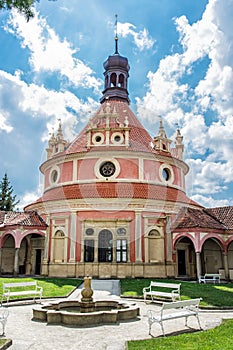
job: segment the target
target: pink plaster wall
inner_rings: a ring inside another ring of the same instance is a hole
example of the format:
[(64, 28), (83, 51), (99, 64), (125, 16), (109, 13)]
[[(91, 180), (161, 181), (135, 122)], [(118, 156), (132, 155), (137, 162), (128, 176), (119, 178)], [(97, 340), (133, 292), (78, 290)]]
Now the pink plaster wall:
[(73, 177), (73, 161), (68, 161), (70, 162), (66, 162), (61, 165), (60, 164), (60, 168), (61, 174), (59, 183), (60, 182), (68, 182), (72, 181)]

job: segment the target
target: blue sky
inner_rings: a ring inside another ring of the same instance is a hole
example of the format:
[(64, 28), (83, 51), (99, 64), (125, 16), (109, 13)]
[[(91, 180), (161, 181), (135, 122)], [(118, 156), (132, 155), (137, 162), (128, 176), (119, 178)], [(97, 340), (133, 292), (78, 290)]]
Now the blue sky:
[(45, 158), (45, 150), (50, 133), (57, 129), (59, 117), (62, 121), (65, 137), (71, 141), (98, 107), (103, 87), (103, 63), (109, 55), (114, 53), (115, 14), (118, 14), (119, 53), (128, 58), (130, 65), (129, 91), (132, 109), (153, 138), (158, 130), (158, 115), (162, 116), (168, 137), (173, 137), (178, 124), (184, 137), (185, 151), (185, 160), (191, 166), (187, 181), (187, 192), (190, 197), (207, 207), (233, 205), (233, 60), (233, 0), (200, 0), (196, 1), (184, 0), (127, 0), (120, 2), (109, 0), (61, 0), (53, 1), (41, 0), (36, 6), (34, 19), (28, 22), (16, 12), (0, 12), (0, 148), (1, 152), (0, 179), (6, 171), (20, 203), (19, 209), (39, 197), (41, 193), (43, 180), (38, 168)]

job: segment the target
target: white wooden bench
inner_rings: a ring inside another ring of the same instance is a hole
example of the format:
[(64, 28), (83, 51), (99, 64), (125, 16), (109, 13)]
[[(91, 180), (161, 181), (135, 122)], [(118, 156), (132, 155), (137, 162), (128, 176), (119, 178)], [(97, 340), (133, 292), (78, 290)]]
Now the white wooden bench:
[(199, 299), (193, 299), (173, 302), (167, 303), (163, 303), (159, 312), (156, 313), (154, 310), (149, 310), (147, 314), (148, 318), (149, 329), (149, 333), (151, 336), (151, 327), (153, 323), (159, 323), (162, 329), (163, 334), (165, 337), (165, 334), (163, 324), (164, 321), (185, 317), (185, 326), (187, 326), (187, 321), (188, 317), (193, 316), (197, 317), (199, 328), (201, 329), (200, 321), (198, 315), (199, 309), (199, 305), (201, 298), (197, 298)]
[(145, 302), (148, 295), (150, 297), (152, 301), (157, 298), (168, 298), (175, 302), (176, 299), (180, 300), (180, 288), (181, 284), (171, 283), (159, 282), (155, 282), (151, 281), (149, 287), (147, 287), (143, 288), (143, 292), (144, 300)]
[(5, 333), (5, 328), (7, 320), (9, 314), (9, 310), (8, 309), (4, 307), (0, 307), (0, 322), (2, 325), (2, 337)]
[(211, 274), (207, 273), (203, 276), (200, 276), (199, 279), (199, 283), (209, 283), (207, 282), (213, 283), (215, 284), (216, 282), (220, 283), (220, 279), (221, 275), (219, 274)]
[(34, 296), (34, 302), (37, 295), (38, 296), (40, 297), (40, 302), (42, 301), (41, 300), (43, 289), (42, 287), (38, 286), (36, 281), (30, 281), (28, 282), (21, 282), (3, 283), (3, 290), (1, 303), (2, 302), (6, 299), (8, 304), (10, 297), (29, 295), (27, 296)]

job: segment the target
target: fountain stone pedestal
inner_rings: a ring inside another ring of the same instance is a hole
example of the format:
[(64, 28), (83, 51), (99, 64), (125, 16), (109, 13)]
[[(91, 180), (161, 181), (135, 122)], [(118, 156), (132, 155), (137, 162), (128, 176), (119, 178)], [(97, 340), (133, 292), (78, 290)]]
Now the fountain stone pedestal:
[(95, 311), (95, 304), (93, 301), (92, 294), (93, 296), (93, 290), (91, 287), (91, 277), (85, 277), (84, 280), (84, 287), (81, 292), (82, 297), (80, 303), (80, 312), (85, 313), (91, 312)]
[(82, 297), (80, 301), (76, 300), (70, 300), (66, 299), (61, 301), (54, 301), (39, 305), (33, 309), (33, 320), (44, 322), (48, 324), (59, 324), (81, 326), (98, 326), (102, 324), (115, 324), (122, 321), (136, 319), (140, 313), (139, 307), (134, 303), (111, 300), (99, 300), (94, 302), (92, 297), (93, 293), (91, 286), (91, 277), (84, 277), (84, 287), (81, 292)]

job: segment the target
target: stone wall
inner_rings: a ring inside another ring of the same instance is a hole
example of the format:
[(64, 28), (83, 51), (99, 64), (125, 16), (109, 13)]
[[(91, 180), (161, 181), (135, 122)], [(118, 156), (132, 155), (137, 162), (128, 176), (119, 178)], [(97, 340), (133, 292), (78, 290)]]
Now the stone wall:
[(79, 277), (90, 276), (94, 278), (158, 278), (175, 277), (175, 267), (173, 263), (166, 265), (162, 263), (152, 263), (148, 264), (144, 263), (130, 263), (124, 264), (118, 263), (100, 263), (102, 264), (94, 263), (53, 263), (48, 265), (43, 263), (42, 268), (42, 274), (47, 275), (51, 277)]

